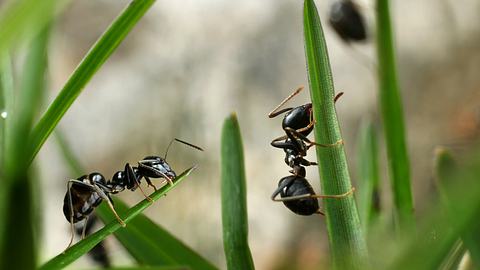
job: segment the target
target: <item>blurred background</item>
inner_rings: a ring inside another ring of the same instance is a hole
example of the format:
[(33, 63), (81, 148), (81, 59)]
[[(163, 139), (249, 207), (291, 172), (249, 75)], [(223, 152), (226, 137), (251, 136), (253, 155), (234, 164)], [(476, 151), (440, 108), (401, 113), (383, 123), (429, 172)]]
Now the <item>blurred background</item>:
[[(85, 173), (99, 171), (109, 178), (127, 162), (134, 163), (150, 154), (163, 155), (169, 141), (176, 137), (203, 147), (205, 152), (199, 152), (179, 144), (173, 145), (167, 160), (178, 173), (196, 163), (199, 169), (177, 188), (147, 210), (146, 214), (221, 268), (225, 269), (221, 226), (219, 174), (220, 132), (224, 118), (233, 110), (237, 113), (242, 131), (246, 160), (250, 240), (253, 258), (258, 269), (318, 269), (318, 265), (328, 266), (328, 242), (323, 218), (296, 216), (281, 204), (269, 200), (280, 178), (289, 174), (283, 151), (270, 147), (270, 140), (282, 134), (281, 118), (270, 120), (266, 115), (299, 85), (307, 85), (303, 43), (302, 2), (289, 0), (201, 1), (158, 1), (91, 81), (58, 126), (86, 169)], [(432, 170), (433, 147), (440, 144), (452, 146), (460, 151), (468, 147), (480, 134), (480, 26), (478, 22), (480, 2), (473, 0), (452, 1), (446, 0), (392, 1), (392, 13), (396, 39), (397, 59), (408, 137), (416, 215), (422, 215), (422, 207), (433, 191)], [(358, 45), (345, 45), (325, 22), (331, 1), (317, 1), (328, 45), (336, 89), (346, 93), (337, 103), (352, 179), (356, 183), (356, 142), (360, 123), (367, 118), (377, 120), (377, 94), (374, 39), (373, 1), (358, 1), (367, 20), (369, 41)], [(98, 0), (94, 1), (73, 1), (56, 23), (50, 49), (50, 88), (48, 104), (53, 100), (75, 67), (102, 32), (129, 1)], [(68, 179), (79, 177), (70, 173), (56, 141), (52, 135), (36, 160), (42, 182), (44, 243), (40, 256), (45, 261), (63, 251), (69, 242), (70, 231), (61, 209)], [(391, 204), (389, 181), (385, 161), (385, 149), (381, 145), (382, 176), (382, 207), (388, 211)], [(106, 241), (115, 265), (124, 265), (132, 262), (112, 236)], [(317, 193), (321, 193), (317, 168), (308, 168), (307, 177)], [(133, 205), (144, 197), (142, 193), (126, 191), (117, 195)], [(290, 105), (299, 105), (309, 102), (308, 90), (291, 101)], [(92, 265), (88, 258), (82, 258), (69, 267), (75, 269)], [(313, 150), (308, 159), (314, 160)]]

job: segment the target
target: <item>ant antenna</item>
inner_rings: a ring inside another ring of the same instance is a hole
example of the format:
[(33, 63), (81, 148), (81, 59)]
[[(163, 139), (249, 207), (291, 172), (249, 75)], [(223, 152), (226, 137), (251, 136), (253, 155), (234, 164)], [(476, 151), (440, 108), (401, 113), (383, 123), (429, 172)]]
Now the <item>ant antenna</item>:
[(164, 156), (164, 160), (168, 159), (167, 158), (168, 153), (169, 149), (175, 140), (176, 141), (182, 143), (198, 150), (203, 151), (204, 151), (201, 147), (197, 146), (182, 140), (175, 138), (171, 140), (168, 145)]
[(278, 111), (278, 109), (295, 96), (301, 92), (304, 88), (303, 84), (302, 86), (301, 84), (295, 91), (286, 98), (276, 107), (268, 114), (269, 119), (270, 118), (272, 118), (282, 113), (291, 109), (291, 108), (286, 109)]

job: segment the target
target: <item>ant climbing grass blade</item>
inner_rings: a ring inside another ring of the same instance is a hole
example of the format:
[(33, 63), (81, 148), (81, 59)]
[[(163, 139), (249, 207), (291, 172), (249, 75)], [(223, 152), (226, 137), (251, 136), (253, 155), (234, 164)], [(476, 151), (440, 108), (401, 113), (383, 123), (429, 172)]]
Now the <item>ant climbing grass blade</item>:
[[(213, 270), (217, 268), (159, 225), (156, 224), (145, 215), (141, 214), (130, 222), (126, 228), (122, 230), (118, 230), (114, 233), (116, 237), (138, 263), (144, 265), (184, 265), (193, 270)], [(104, 221), (109, 221), (115, 219), (110, 210), (105, 207), (98, 207), (96, 214)], [(116, 211), (122, 216), (126, 213), (128, 209), (127, 205), (120, 200), (114, 198)]]
[[(334, 101), (335, 93), (325, 38), (323, 32), (321, 22), (315, 4), (313, 0), (304, 0), (304, 27), (305, 51), (310, 90), (314, 117), (316, 121), (315, 130), (315, 142), (323, 144), (332, 144), (342, 139)], [(364, 269), (367, 258), (367, 248), (354, 199), (351, 196), (341, 200), (324, 200), (324, 207), (333, 265), (335, 269)], [(335, 147), (316, 147), (323, 194), (343, 194), (352, 188), (347, 164), (346, 155), (342, 144)]]
[(43, 144), (66, 112), (80, 94), (85, 86), (112, 54), (133, 28), (149, 9), (156, 0), (133, 0), (109, 27), (93, 46), (72, 74), (63, 88), (36, 125), (32, 132), (30, 139), (30, 150), (28, 156), (30, 162), (33, 160)]
[(227, 264), (227, 268), (231, 270), (242, 269), (248, 270), (254, 268), (251, 252), (248, 243), (248, 223), (246, 199), (246, 186), (244, 162), (243, 148), (239, 125), (235, 114), (233, 114), (225, 120), (222, 131), (221, 144), (221, 187), (222, 209), (222, 219), (224, 248)]
[[(120, 223), (115, 218), (103, 227), (103, 228), (82, 240), (77, 243), (63, 253), (61, 253), (40, 267), (42, 270), (59, 269), (63, 268), (68, 265), (93, 248), (97, 244), (109, 235), (122, 228)], [(174, 179), (173, 185), (166, 185), (150, 195), (150, 196), (154, 202), (165, 195), (174, 188), (188, 176), (196, 167), (195, 166), (188, 169)], [(134, 218), (151, 205), (153, 203), (145, 199), (132, 207), (123, 215), (120, 217), (128, 224)]]

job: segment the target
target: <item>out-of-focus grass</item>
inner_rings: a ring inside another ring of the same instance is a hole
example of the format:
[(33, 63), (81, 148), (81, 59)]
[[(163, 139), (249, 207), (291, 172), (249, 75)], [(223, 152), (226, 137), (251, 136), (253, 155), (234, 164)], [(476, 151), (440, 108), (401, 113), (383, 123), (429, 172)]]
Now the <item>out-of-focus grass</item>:
[(387, 155), (391, 180), (397, 221), (401, 230), (407, 230), (413, 228), (415, 223), (413, 212), (413, 202), (410, 179), (410, 166), (407, 150), (401, 97), (397, 75), (392, 25), (390, 15), (389, 0), (376, 0), (376, 27), (378, 64), (380, 105), (387, 149)]

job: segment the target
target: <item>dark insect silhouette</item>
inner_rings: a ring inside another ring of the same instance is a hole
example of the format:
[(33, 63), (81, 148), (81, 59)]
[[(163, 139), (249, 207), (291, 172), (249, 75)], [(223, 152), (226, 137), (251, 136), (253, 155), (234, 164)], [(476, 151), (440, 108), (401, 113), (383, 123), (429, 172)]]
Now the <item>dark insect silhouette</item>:
[(349, 0), (340, 0), (335, 2), (331, 5), (329, 17), (329, 22), (332, 27), (342, 40), (346, 42), (346, 43), (363, 41), (367, 39), (367, 34), (365, 25), (364, 20), (361, 14), (357, 5)]
[(133, 191), (138, 187), (146, 198), (150, 201), (153, 201), (150, 197), (146, 195), (140, 185), (140, 181), (144, 178), (148, 185), (156, 189), (155, 185), (151, 182), (150, 178), (163, 178), (165, 182), (172, 184), (176, 176), (175, 172), (170, 167), (166, 160), (170, 146), (175, 141), (182, 143), (199, 150), (203, 151), (203, 149), (197, 146), (175, 138), (169, 143), (164, 157), (154, 156), (148, 156), (138, 162), (138, 167), (133, 167), (126, 163), (123, 171), (116, 172), (110, 181), (107, 181), (103, 175), (97, 172), (81, 176), (79, 178), (69, 180), (67, 184), (67, 191), (64, 198), (63, 211), (66, 218), (71, 224), (72, 233), (70, 242), (67, 249), (72, 245), (74, 236), (74, 224), (83, 220), (85, 221), (83, 228), (82, 239), (85, 235), (85, 230), (90, 215), (93, 211), (102, 201), (106, 202), (118, 221), (122, 226), (126, 226), (125, 222), (121, 219), (115, 210), (110, 195), (118, 193), (126, 189)]
[[(278, 116), (279, 114), (286, 113), (282, 121), (282, 128), (286, 135), (275, 139), (270, 143), (274, 147), (283, 149), (285, 153), (285, 163), (292, 168), (291, 175), (282, 178), (279, 183), (277, 188), (270, 198), (275, 201), (282, 201), (286, 207), (297, 214), (302, 215), (322, 214), (319, 207), (317, 198), (341, 198), (349, 195), (353, 192), (353, 188), (349, 191), (343, 194), (337, 195), (316, 195), (310, 184), (306, 178), (306, 173), (305, 166), (316, 165), (318, 163), (309, 161), (304, 158), (307, 154), (308, 149), (313, 146), (330, 147), (334, 147), (343, 144), (341, 140), (333, 144), (321, 144), (311, 141), (306, 137), (313, 131), (314, 122), (311, 102), (297, 107), (291, 107), (280, 110), (278, 109), (301, 91), (304, 87), (299, 87), (276, 107), (273, 111), (268, 114), (270, 118)], [(343, 93), (341, 92), (335, 96), (334, 101), (335, 103)], [(277, 199), (279, 193), (281, 198)]]

